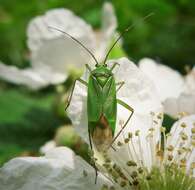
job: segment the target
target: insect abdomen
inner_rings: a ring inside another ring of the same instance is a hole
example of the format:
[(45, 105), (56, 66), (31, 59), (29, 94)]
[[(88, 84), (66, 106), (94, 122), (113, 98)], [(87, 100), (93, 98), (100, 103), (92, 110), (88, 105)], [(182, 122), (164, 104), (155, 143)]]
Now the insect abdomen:
[(112, 130), (105, 116), (102, 114), (93, 131), (92, 132), (92, 136), (93, 142), (95, 145), (98, 151), (103, 151), (107, 149), (108, 149), (112, 142), (113, 136)]

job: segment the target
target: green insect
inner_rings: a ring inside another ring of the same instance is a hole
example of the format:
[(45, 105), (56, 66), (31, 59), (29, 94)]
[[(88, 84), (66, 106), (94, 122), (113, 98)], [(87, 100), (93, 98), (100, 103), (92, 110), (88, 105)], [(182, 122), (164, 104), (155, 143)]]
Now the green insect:
[[(86, 68), (89, 72), (89, 76), (88, 81), (84, 81), (84, 80), (80, 78), (75, 80), (65, 111), (70, 104), (76, 82), (77, 80), (87, 87), (88, 91), (87, 92), (87, 106), (88, 126), (88, 130), (90, 146), (92, 150), (94, 145), (96, 149), (101, 152), (108, 150), (112, 145), (127, 125), (131, 118), (134, 112), (133, 108), (123, 101), (117, 98), (117, 93), (120, 89), (125, 83), (124, 81), (120, 81), (116, 82), (115, 77), (113, 71), (116, 66), (120, 64), (114, 63), (110, 68), (106, 63), (109, 54), (114, 47), (124, 34), (134, 27), (134, 25), (131, 25), (123, 32), (121, 34), (116, 40), (106, 55), (104, 62), (100, 64), (95, 57), (92, 52), (79, 41), (75, 38), (69, 34), (63, 31), (56, 28), (52, 28), (61, 32), (76, 42), (86, 50), (92, 57), (96, 63), (95, 67), (96, 68), (92, 70), (88, 64), (86, 64)], [(117, 104), (119, 104), (126, 109), (130, 111), (129, 116), (119, 132), (115, 135), (116, 122), (117, 116)], [(97, 170), (94, 163), (94, 165), (96, 172), (96, 178), (97, 176)], [(145, 19), (151, 15), (149, 15), (143, 18)]]
[[(93, 149), (93, 144), (97, 150), (101, 152), (105, 151), (111, 147), (114, 141), (115, 141), (122, 131), (127, 125), (134, 112), (133, 108), (120, 99), (117, 99), (117, 93), (120, 89), (125, 83), (124, 81), (115, 82), (115, 77), (113, 71), (116, 66), (120, 64), (114, 63), (110, 69), (106, 63), (106, 61), (110, 52), (125, 32), (126, 32), (131, 28), (127, 28), (118, 38), (108, 52), (103, 63), (100, 64), (90, 50), (86, 47), (79, 41), (69, 34), (65, 32), (55, 28), (57, 30), (63, 33), (68, 36), (83, 47), (92, 57), (96, 63), (95, 67), (96, 68), (92, 70), (88, 64), (86, 64), (86, 68), (89, 72), (89, 76), (88, 81), (84, 81), (84, 80), (80, 78), (75, 80), (67, 105), (65, 109), (66, 110), (70, 104), (74, 90), (75, 85), (77, 81), (80, 82), (87, 87), (87, 106), (88, 126), (88, 130), (90, 145), (91, 149)], [(119, 104), (130, 111), (129, 116), (127, 120), (121, 128), (121, 129), (116, 136), (114, 136), (115, 132), (117, 115), (117, 104)]]

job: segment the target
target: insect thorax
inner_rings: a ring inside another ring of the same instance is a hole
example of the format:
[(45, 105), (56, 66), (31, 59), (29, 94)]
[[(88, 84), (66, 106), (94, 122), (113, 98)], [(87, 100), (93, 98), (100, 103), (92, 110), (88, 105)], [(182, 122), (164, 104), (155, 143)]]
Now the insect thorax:
[(110, 77), (110, 76), (114, 75), (113, 74), (109, 69), (108, 67), (104, 65), (99, 65), (101, 66), (97, 66), (96, 69), (95, 68), (92, 72), (93, 77), (95, 77), (98, 82), (102, 88), (103, 88), (106, 83)]

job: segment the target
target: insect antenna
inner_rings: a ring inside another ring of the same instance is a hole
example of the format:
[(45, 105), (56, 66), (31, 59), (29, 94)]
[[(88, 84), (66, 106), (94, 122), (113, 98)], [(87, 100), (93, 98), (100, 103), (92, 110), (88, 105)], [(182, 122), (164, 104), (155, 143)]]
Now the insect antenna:
[(97, 64), (99, 64), (97, 60), (91, 51), (83, 44), (78, 40), (71, 35), (66, 32), (55, 27), (49, 26), (47, 27), (54, 30), (55, 30), (62, 33), (70, 38), (77, 43), (89, 53), (92, 57), (96, 63)]
[[(119, 40), (123, 37), (125, 33), (126, 33), (132, 29), (138, 24), (136, 23), (135, 23), (131, 25), (126, 28), (119, 36), (113, 44), (107, 53), (103, 62), (104, 66), (110, 53)], [(153, 15), (155, 14), (153, 13), (151, 13), (147, 15), (140, 20), (144, 21)]]

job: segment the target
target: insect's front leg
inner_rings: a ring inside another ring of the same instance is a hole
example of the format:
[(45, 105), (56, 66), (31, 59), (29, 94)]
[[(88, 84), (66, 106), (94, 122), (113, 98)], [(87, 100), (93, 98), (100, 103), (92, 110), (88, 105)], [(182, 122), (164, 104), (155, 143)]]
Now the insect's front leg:
[(72, 88), (71, 91), (70, 95), (67, 101), (67, 106), (66, 104), (65, 111), (66, 111), (70, 104), (72, 97), (75, 87), (77, 81), (78, 81), (87, 87), (88, 87), (88, 83), (82, 79), (80, 78), (79, 78), (75, 80)]
[(119, 136), (124, 129), (126, 127), (130, 120), (134, 112), (134, 109), (126, 103), (123, 101), (119, 99), (117, 99), (117, 103), (119, 104), (131, 112), (128, 118), (125, 123), (121, 128), (119, 132), (117, 134), (112, 141), (112, 142), (110, 146), (112, 146), (112, 145)]
[(110, 69), (110, 71), (114, 71), (113, 70), (117, 65), (120, 66), (120, 64), (119, 64), (116, 62), (115, 62)]
[(85, 64), (86, 69), (91, 73), (92, 71), (91, 67), (87, 64)]

